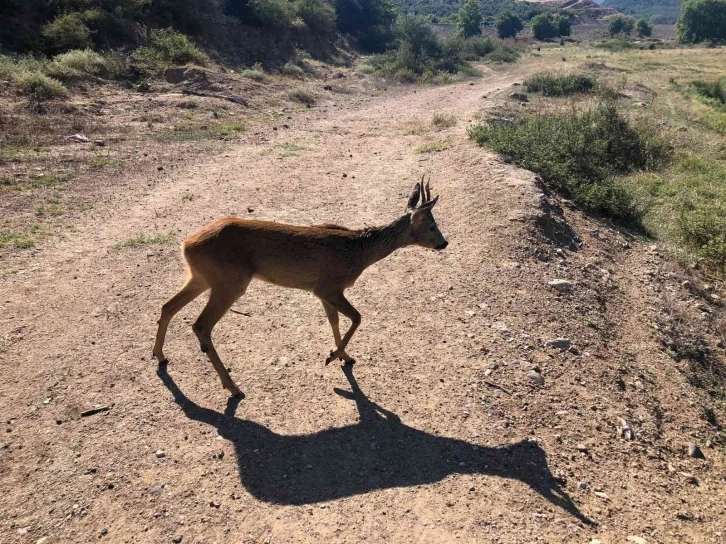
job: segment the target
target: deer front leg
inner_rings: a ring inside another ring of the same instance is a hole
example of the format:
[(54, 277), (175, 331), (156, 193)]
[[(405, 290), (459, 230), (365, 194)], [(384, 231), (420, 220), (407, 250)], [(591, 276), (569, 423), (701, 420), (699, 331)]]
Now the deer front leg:
[[(343, 361), (347, 364), (354, 364), (355, 360), (348, 355), (345, 350), (350, 340), (361, 322), (361, 315), (350, 303), (345, 297), (341, 291), (321, 298), (324, 307), (333, 331), (337, 349), (332, 352), (326, 360), (326, 365), (337, 358)], [(351, 320), (351, 325), (343, 338), (341, 339), (338, 325), (339, 319), (338, 313), (341, 313)]]

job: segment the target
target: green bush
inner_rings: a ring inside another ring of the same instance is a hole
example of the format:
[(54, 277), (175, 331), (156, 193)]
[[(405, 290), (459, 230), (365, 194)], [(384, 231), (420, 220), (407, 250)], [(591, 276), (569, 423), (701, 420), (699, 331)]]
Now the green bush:
[(297, 14), (311, 31), (324, 35), (330, 35), (334, 33), (336, 28), (336, 14), (334, 8), (323, 0), (298, 0), (296, 4), (296, 10)]
[(556, 20), (558, 28), (558, 36), (571, 36), (571, 28), (572, 22), (570, 17), (566, 15), (560, 15)]
[(510, 157), (516, 164), (541, 175), (544, 181), (588, 211), (615, 219), (637, 220), (639, 215), (631, 195), (614, 176), (658, 167), (667, 157), (665, 146), (647, 130), (632, 126), (618, 110), (616, 101), (602, 101), (585, 112), (572, 111), (564, 114), (538, 114), (522, 117), (513, 122), (506, 120), (490, 120), (488, 124), (469, 128), (469, 136), (481, 145), (487, 145), (496, 151)]
[(334, 0), (334, 6), (336, 11), (338, 28), (343, 32), (352, 35), (357, 41), (360, 47), (369, 52), (382, 52), (391, 46), (394, 40), (394, 28), (398, 10), (398, 3), (394, 0)]
[(44, 102), (57, 98), (65, 97), (68, 92), (61, 82), (45, 75), (39, 72), (21, 71), (14, 75), (14, 83), (19, 92), (28, 97), (37, 110), (41, 110)]
[(520, 51), (512, 46), (501, 45), (489, 54), (485, 56), (485, 60), (495, 63), (512, 63), (517, 61), (520, 55)]
[(305, 71), (301, 67), (297, 65), (292, 62), (288, 62), (280, 68), (280, 72), (284, 75), (301, 79), (305, 78)]
[(611, 37), (613, 37), (619, 34), (629, 34), (632, 32), (635, 25), (633, 19), (619, 15), (611, 18), (608, 27), (608, 31)]
[(524, 81), (524, 86), (528, 92), (542, 93), (545, 96), (554, 97), (567, 96), (579, 93), (589, 93), (595, 90), (597, 86), (597, 82), (593, 77), (586, 75), (568, 74), (570, 75), (558, 75), (550, 73), (537, 73)]
[(495, 24), (496, 31), (499, 38), (514, 38), (524, 27), (522, 20), (511, 11), (504, 11), (498, 15)]
[(680, 43), (687, 43), (711, 42), (717, 43), (726, 41), (726, 0), (686, 0), (682, 6), (680, 15), (677, 22), (677, 38)]
[(650, 37), (652, 34), (653, 27), (651, 23), (645, 18), (641, 18), (636, 22), (635, 29), (639, 37)]
[(73, 50), (59, 55), (54, 58), (52, 62), (47, 65), (46, 72), (51, 76), (63, 80), (67, 80), (78, 79), (89, 76), (96, 76), (106, 70), (106, 60), (99, 54), (90, 49), (83, 50)]
[(85, 23), (81, 13), (62, 14), (43, 27), (42, 33), (48, 52), (61, 52), (73, 49), (85, 49), (91, 45), (91, 31)]
[(481, 0), (466, 0), (462, 5), (457, 15), (457, 31), (460, 36), (466, 38), (481, 35), (481, 27), (483, 19), (482, 12)]
[(286, 29), (290, 27), (296, 15), (295, 5), (288, 0), (251, 0), (249, 3), (254, 14), (254, 18), (259, 25), (264, 27), (282, 29)]
[(177, 32), (171, 28), (166, 29), (155, 29), (151, 31), (150, 45), (138, 48), (135, 52), (135, 56), (154, 70), (162, 69), (167, 66), (172, 65), (195, 64), (203, 66), (207, 65), (210, 61), (209, 57), (203, 52), (183, 34)]

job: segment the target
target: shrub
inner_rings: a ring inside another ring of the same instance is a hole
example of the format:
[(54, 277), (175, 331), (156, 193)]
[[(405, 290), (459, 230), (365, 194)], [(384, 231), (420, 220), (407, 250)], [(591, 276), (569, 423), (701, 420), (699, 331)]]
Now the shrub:
[(530, 21), (532, 33), (535, 39), (545, 41), (557, 37), (559, 32), (559, 26), (555, 22), (553, 18), (548, 14), (543, 13), (536, 16)]
[(545, 96), (555, 97), (564, 96), (580, 93), (591, 93), (597, 86), (597, 82), (593, 77), (586, 75), (579, 75), (575, 74), (565, 75), (558, 75), (550, 73), (538, 73), (524, 81), (524, 85), (528, 92), (532, 92), (541, 93)]
[(86, 76), (95, 76), (105, 70), (106, 66), (106, 60), (102, 56), (90, 49), (83, 50), (73, 50), (63, 54), (56, 56), (46, 69), (47, 73), (52, 76), (61, 79), (77, 79)]
[(284, 75), (301, 79), (305, 78), (305, 71), (299, 66), (291, 62), (288, 62), (280, 68), (280, 72)]
[(515, 48), (510, 46), (502, 45), (497, 48), (485, 57), (487, 61), (495, 63), (512, 63), (517, 61), (520, 55), (520, 51)]
[(365, 50), (371, 52), (381, 52), (390, 46), (394, 38), (394, 26), (398, 12), (398, 4), (393, 0), (334, 0), (334, 6), (336, 11), (338, 28), (343, 32), (350, 34), (357, 38), (359, 45)]
[(266, 74), (261, 70), (255, 68), (253, 69), (246, 69), (241, 72), (242, 77), (250, 79), (257, 82), (264, 82), (267, 78)]
[(686, 0), (682, 6), (680, 15), (677, 22), (677, 40), (682, 43), (697, 43), (705, 41), (714, 43), (726, 41), (726, 0)]
[(305, 105), (310, 106), (316, 103), (317, 99), (316, 95), (308, 90), (301, 88), (297, 88), (292, 90), (289, 94), (290, 98)]
[(67, 95), (67, 90), (60, 81), (47, 76), (39, 72), (21, 71), (15, 75), (14, 83), (20, 92), (24, 95), (28, 96), (34, 107), (39, 111), (43, 109), (43, 103), (51, 99), (63, 97)]
[(449, 128), (456, 125), (456, 117), (450, 114), (440, 113), (435, 113), (432, 119), (432, 125), (439, 129)]
[(466, 0), (462, 5), (457, 15), (457, 27), (459, 35), (465, 38), (476, 36), (481, 34), (481, 27), (483, 19), (482, 12), (481, 0)]
[(259, 26), (282, 29), (289, 28), (296, 14), (295, 5), (287, 0), (251, 0), (249, 4), (252, 8), (253, 14), (253, 19)]
[(630, 193), (613, 176), (634, 171), (655, 168), (666, 158), (665, 146), (646, 130), (633, 127), (620, 113), (614, 101), (602, 101), (585, 112), (570, 111), (564, 114), (535, 115), (521, 118), (513, 122), (506, 120), (490, 120), (488, 124), (469, 128), (469, 136), (481, 145), (486, 144), (496, 151), (509, 156), (516, 164), (540, 174), (544, 181), (588, 211), (616, 219), (633, 220), (639, 217)]
[(73, 49), (83, 49), (90, 46), (91, 38), (91, 34), (90, 30), (83, 20), (82, 14), (78, 13), (59, 15), (57, 18), (43, 27), (42, 34), (48, 51), (53, 52), (61, 52)]
[(653, 27), (651, 23), (645, 18), (641, 18), (636, 22), (635, 29), (639, 37), (650, 37), (652, 34)]
[(608, 27), (608, 31), (611, 37), (613, 37), (619, 34), (630, 34), (634, 28), (634, 24), (633, 19), (618, 15), (610, 19)]
[(522, 20), (516, 15), (510, 11), (504, 11), (498, 15), (495, 24), (496, 31), (499, 38), (514, 38), (524, 27)]
[(136, 57), (142, 61), (148, 63), (152, 69), (162, 69), (167, 65), (195, 64), (203, 66), (210, 62), (209, 57), (203, 52), (183, 34), (177, 32), (171, 28), (166, 29), (155, 29), (151, 31), (150, 45), (138, 48), (135, 53)]
[(296, 6), (296, 13), (305, 23), (308, 28), (312, 31), (324, 35), (329, 35), (335, 32), (336, 24), (336, 14), (334, 8), (323, 0), (298, 0)]

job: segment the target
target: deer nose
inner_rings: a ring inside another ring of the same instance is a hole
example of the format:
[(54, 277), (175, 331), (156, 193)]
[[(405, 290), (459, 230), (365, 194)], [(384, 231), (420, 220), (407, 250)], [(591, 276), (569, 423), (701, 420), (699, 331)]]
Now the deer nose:
[(444, 241), (443, 243), (435, 247), (435, 249), (440, 251), (441, 250), (445, 249), (448, 245), (448, 241)]

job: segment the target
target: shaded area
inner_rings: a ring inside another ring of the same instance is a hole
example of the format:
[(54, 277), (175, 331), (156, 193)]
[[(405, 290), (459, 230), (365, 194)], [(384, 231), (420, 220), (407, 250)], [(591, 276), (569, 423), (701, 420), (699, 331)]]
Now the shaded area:
[(549, 470), (544, 450), (537, 443), (524, 441), (506, 446), (490, 448), (459, 440), (436, 436), (405, 425), (396, 415), (372, 402), (360, 389), (350, 366), (344, 366), (343, 371), (351, 386), (351, 391), (333, 390), (339, 395), (356, 403), (361, 420), (356, 424), (305, 435), (279, 435), (259, 424), (233, 417), (240, 399), (230, 398), (224, 414), (197, 405), (184, 395), (163, 367), (159, 367), (158, 374), (188, 418), (215, 426), (219, 434), (234, 443), (242, 485), (257, 499), (271, 503), (297, 505), (316, 503), (365, 493), (378, 489), (412, 486), (437, 482), (452, 474), (483, 474), (520, 480), (551, 502), (585, 523), (591, 523), (559, 487)]

